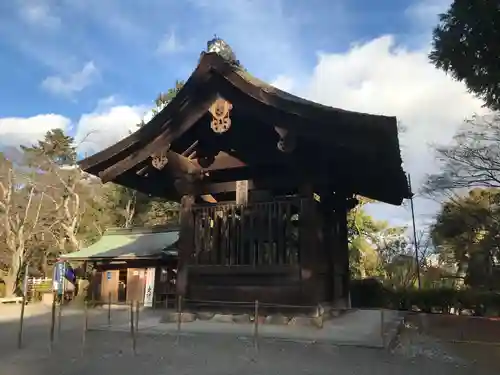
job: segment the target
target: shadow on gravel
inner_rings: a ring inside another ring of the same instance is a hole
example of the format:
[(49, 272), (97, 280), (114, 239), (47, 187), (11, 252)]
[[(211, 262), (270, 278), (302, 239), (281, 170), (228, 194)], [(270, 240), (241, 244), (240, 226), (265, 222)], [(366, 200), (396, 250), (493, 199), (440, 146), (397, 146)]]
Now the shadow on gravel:
[(392, 374), (418, 375), (424, 372), (428, 375), (436, 374), (463, 374), (468, 373), (452, 367), (426, 360), (414, 362), (392, 356), (388, 353), (380, 350), (337, 347), (323, 345), (276, 342), (263, 342), (257, 352), (251, 342), (233, 338), (183, 337), (177, 343), (175, 337), (138, 335), (137, 355), (132, 354), (129, 334), (112, 332), (90, 332), (84, 353), (79, 345), (68, 345), (67, 340), (71, 337), (64, 337), (65, 341), (55, 346), (52, 354), (27, 349), (20, 354), (2, 361), (2, 374), (17, 375), (45, 375), (68, 374), (79, 375), (117, 373), (121, 375), (144, 374), (152, 375), (169, 374), (211, 374), (215, 375), (232, 374), (244, 375), (257, 374), (312, 374), (323, 375), (335, 373), (340, 375), (355, 374), (363, 375)]
[[(22, 348), (18, 349), (19, 324), (20, 306), (18, 315), (10, 309), (9, 320), (0, 321), (0, 375), (7, 373), (3, 367), (5, 363), (12, 359), (21, 358), (26, 359), (33, 355), (37, 358), (44, 358), (50, 354), (51, 350), (50, 340), (51, 322), (51, 309), (47, 308), (40, 311), (41, 307), (29, 306), (33, 309), (37, 308), (39, 310), (29, 316), (25, 317), (23, 325)], [(67, 308), (62, 311), (60, 323), (58, 321), (58, 315), (56, 312), (56, 322), (54, 328), (53, 355), (60, 347), (67, 348), (81, 348), (82, 339), (83, 337), (84, 317), (83, 310), (72, 308)], [(107, 312), (100, 310), (89, 311), (88, 318), (89, 329), (90, 327), (104, 324), (107, 320)], [(115, 313), (113, 318), (117, 319), (122, 318), (119, 314)]]
[[(200, 374), (217, 375), (284, 374), (291, 375), (308, 374), (323, 375), (335, 373), (339, 375), (356, 374), (363, 375), (394, 374), (459, 375), (472, 373), (470, 369), (424, 358), (408, 358), (381, 350), (286, 342), (260, 341), (257, 351), (252, 341), (222, 335), (182, 336), (177, 340), (175, 336), (138, 334), (136, 343), (137, 353), (133, 354), (130, 334), (125, 332), (91, 331), (87, 333), (84, 348), (82, 344), (83, 314), (79, 312), (66, 311), (63, 317), (60, 336), (55, 332), (56, 339), (51, 353), (49, 349), (50, 313), (27, 318), (25, 324), (23, 349), (17, 350), (18, 321), (0, 322), (0, 375), (95, 375), (117, 373), (121, 375)], [(108, 314), (104, 311), (93, 311), (89, 324), (106, 324)], [(112, 318), (116, 321), (129, 317), (126, 313), (115, 313)]]

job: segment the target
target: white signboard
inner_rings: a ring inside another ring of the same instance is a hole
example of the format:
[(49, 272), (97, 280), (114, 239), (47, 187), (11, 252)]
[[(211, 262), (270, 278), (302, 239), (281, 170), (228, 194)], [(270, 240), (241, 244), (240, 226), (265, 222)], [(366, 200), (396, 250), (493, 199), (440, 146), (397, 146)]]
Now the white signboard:
[(248, 201), (248, 180), (242, 180), (240, 181), (236, 181), (236, 204), (239, 205), (247, 205)]
[(148, 268), (146, 272), (145, 291), (144, 302), (144, 306), (147, 307), (153, 307), (154, 288), (155, 280), (155, 268)]

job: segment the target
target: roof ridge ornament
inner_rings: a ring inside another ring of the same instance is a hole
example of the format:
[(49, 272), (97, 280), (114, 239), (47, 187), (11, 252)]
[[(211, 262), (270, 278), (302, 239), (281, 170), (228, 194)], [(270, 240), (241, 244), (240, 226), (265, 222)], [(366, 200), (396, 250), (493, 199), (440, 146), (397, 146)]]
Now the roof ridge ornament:
[(207, 42), (207, 46), (206, 53), (216, 53), (229, 63), (236, 66), (241, 67), (240, 61), (236, 59), (236, 56), (230, 45), (221, 38), (214, 34), (214, 38)]

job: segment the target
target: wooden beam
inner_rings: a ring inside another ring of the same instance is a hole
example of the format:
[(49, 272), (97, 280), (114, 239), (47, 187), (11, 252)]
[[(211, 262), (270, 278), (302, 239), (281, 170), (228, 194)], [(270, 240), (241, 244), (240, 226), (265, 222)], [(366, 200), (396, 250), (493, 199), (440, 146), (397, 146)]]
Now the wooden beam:
[(213, 204), (217, 203), (217, 200), (211, 195), (201, 195), (201, 199), (208, 203), (215, 203)]
[(168, 162), (165, 169), (174, 177), (181, 177), (187, 174), (196, 175), (201, 175), (202, 172), (200, 167), (195, 163), (191, 160), (184, 156), (173, 151), (167, 151), (166, 155)]
[[(196, 195), (202, 195), (209, 194), (214, 195), (224, 193), (232, 193), (236, 192), (236, 181), (213, 183), (205, 181), (189, 182), (185, 180), (178, 180), (176, 183), (177, 190), (182, 194), (190, 193)], [(248, 191), (255, 190), (296, 190), (298, 185), (289, 179), (283, 178), (265, 178), (267, 179), (252, 180), (248, 180)]]
[[(213, 163), (209, 166), (203, 169), (199, 164), (197, 159), (190, 159), (183, 155), (170, 150), (164, 154), (167, 159), (167, 161), (163, 170), (177, 178), (182, 178), (187, 174), (193, 175), (196, 178), (201, 178), (201, 174), (210, 174), (210, 172), (221, 173), (231, 173), (229, 172), (221, 172), (224, 170), (228, 170), (245, 167), (247, 165), (240, 160), (224, 152), (220, 152), (215, 158)], [(136, 173), (143, 176), (149, 166), (145, 166)], [(233, 177), (227, 177), (231, 179)]]
[(147, 177), (140, 176), (130, 171), (117, 177), (114, 182), (120, 185), (142, 192), (142, 193), (158, 197), (167, 197), (178, 202), (181, 196), (175, 188), (173, 179), (167, 175), (163, 178), (162, 184), (155, 183), (155, 180)]
[(197, 158), (192, 161), (195, 162), (198, 167), (204, 171), (209, 171), (229, 169), (244, 167), (247, 165), (244, 162), (235, 157), (230, 155), (225, 152), (221, 151), (215, 156), (214, 160), (210, 166), (204, 168), (200, 166)]
[(151, 142), (134, 152), (129, 154), (121, 160), (107, 168), (99, 172), (99, 176), (104, 183), (114, 180), (118, 176), (146, 159), (152, 154), (171, 143), (190, 128), (206, 113), (216, 96), (216, 91), (215, 93), (208, 83), (206, 87), (199, 87), (200, 92), (192, 95), (190, 105), (182, 105), (174, 115), (167, 119), (163, 129), (166, 129)]
[[(200, 63), (196, 69), (181, 89), (169, 104), (164, 108), (146, 124), (135, 132), (113, 145), (79, 162), (80, 167), (89, 173), (96, 174), (104, 169), (103, 165), (108, 165), (109, 161), (118, 157), (122, 160), (122, 155), (130, 156), (151, 143), (164, 132), (167, 127), (177, 127), (179, 120), (172, 121), (172, 118), (178, 116), (180, 111), (191, 112), (193, 108), (190, 106), (196, 106), (200, 104), (208, 109), (213, 101), (217, 96), (210, 83), (212, 77), (210, 65)], [(143, 160), (156, 151), (148, 148), (148, 152), (136, 157)], [(184, 130), (178, 127), (174, 130)], [(200, 100), (192, 100), (197, 97)]]
[(193, 151), (195, 149), (199, 142), (197, 139), (194, 143), (189, 146), (186, 150), (181, 153), (182, 156), (189, 156)]

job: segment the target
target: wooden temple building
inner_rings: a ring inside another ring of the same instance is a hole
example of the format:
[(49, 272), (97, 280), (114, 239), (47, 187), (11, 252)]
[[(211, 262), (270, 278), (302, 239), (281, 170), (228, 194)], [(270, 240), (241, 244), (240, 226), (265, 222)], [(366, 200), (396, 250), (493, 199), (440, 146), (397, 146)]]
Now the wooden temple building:
[(181, 209), (178, 268), (176, 284), (177, 292), (187, 301), (260, 301), (269, 303), (308, 306), (324, 303), (349, 304), (349, 266), (347, 212), (357, 204), (357, 195), (396, 205), (411, 195), (402, 165), (396, 118), (348, 111), (322, 105), (291, 95), (257, 79), (240, 66), (229, 47), (221, 39), (213, 39), (201, 57), (197, 67), (173, 100), (144, 126), (131, 135), (106, 149), (81, 161), (80, 166), (84, 171), (100, 177), (104, 183), (111, 181), (153, 196), (179, 202)]

